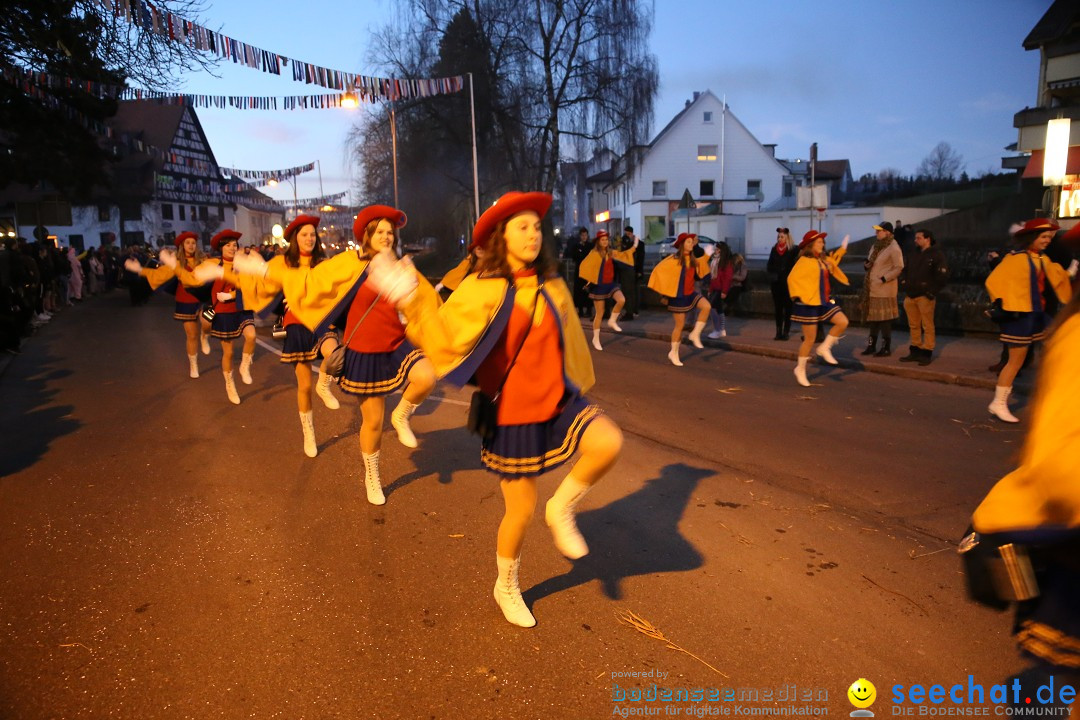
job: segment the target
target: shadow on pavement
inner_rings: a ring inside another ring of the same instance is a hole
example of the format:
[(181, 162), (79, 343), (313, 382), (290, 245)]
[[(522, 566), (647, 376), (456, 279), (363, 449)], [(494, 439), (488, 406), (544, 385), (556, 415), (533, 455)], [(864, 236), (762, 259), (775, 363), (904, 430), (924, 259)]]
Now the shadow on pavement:
[(51, 404), (58, 392), (55, 382), (71, 375), (71, 371), (54, 368), (58, 358), (42, 353), (35, 353), (34, 361), (29, 363), (26, 353), (14, 361), (5, 374), (3, 392), (4, 400), (0, 405), (0, 427), (5, 428), (0, 459), (0, 477), (8, 476), (27, 468), (42, 458), (54, 440), (79, 429), (83, 424), (71, 416), (75, 406)]
[[(687, 571), (703, 566), (704, 558), (679, 532), (678, 524), (694, 490), (700, 481), (713, 475), (713, 471), (678, 463), (666, 466), (661, 471), (660, 477), (649, 479), (639, 491), (600, 508), (578, 514), (577, 522), (590, 547), (590, 554), (575, 562), (571, 570), (565, 574), (543, 581), (522, 594), (529, 606), (546, 596), (599, 579), (606, 597), (613, 599), (621, 599), (620, 581), (628, 577), (665, 572)], [(543, 503), (538, 503), (537, 512), (543, 513)]]

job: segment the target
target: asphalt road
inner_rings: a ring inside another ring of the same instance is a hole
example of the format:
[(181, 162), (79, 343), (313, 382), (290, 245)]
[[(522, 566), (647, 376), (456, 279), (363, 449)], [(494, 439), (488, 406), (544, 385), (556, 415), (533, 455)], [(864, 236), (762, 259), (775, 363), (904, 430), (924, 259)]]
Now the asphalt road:
[[(388, 433), (382, 452), (388, 504), (376, 509), (364, 499), (355, 401), (329, 412), (316, 400), (317, 459), (303, 457), (291, 370), (260, 345), (250, 386), (240, 385), (241, 406), (227, 403), (215, 354), (200, 357), (203, 377), (188, 379), (181, 334), (166, 297), (134, 309), (119, 292), (62, 313), (11, 362), (0, 382), (0, 718), (602, 718), (628, 705), (613, 699), (631, 688), (790, 688), (813, 691), (834, 715), (851, 711), (845, 689), (860, 676), (876, 683), (880, 697), (895, 683), (997, 682), (1020, 665), (1007, 630), (1011, 619), (967, 603), (954, 547), (976, 502), (1008, 468), (1024, 430), (986, 422), (984, 391), (815, 366), (811, 389), (797, 386), (787, 362), (736, 353), (684, 350), (685, 368), (670, 367), (663, 342), (606, 336), (605, 352), (593, 355), (599, 380), (592, 395), (622, 427), (628, 440), (618, 466), (584, 502), (579, 522), (593, 553), (575, 564), (559, 556), (538, 516), (523, 554), (522, 586), (540, 624), (528, 631), (505, 624), (492, 599), (495, 530), (502, 509), (496, 481), (479, 466), (477, 441), (462, 428), (468, 394), (441, 385), (413, 420), (421, 447), (409, 452)], [(625, 609), (652, 623), (667, 643), (618, 621)], [(562, 474), (555, 473), (540, 484), (546, 498)]]

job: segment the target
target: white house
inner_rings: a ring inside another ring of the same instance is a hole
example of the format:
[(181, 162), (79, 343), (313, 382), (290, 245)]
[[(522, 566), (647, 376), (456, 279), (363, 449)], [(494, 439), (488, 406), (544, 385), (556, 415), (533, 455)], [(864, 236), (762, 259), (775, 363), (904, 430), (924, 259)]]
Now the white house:
[[(591, 174), (586, 192), (591, 194), (590, 222), (574, 223), (563, 218), (564, 228), (582, 224), (594, 232), (602, 227), (617, 235), (625, 224), (633, 225), (638, 235), (653, 243), (684, 228), (683, 224), (696, 232), (726, 241), (741, 249), (746, 215), (781, 198), (785, 179), (792, 173), (774, 157), (773, 146), (762, 145), (721, 100), (709, 91), (694, 94), (694, 99), (662, 129), (649, 145), (634, 147), (604, 171)], [(564, 182), (564, 207), (583, 207), (580, 179), (576, 188)], [(688, 213), (678, 207), (687, 191), (696, 205)], [(606, 210), (607, 219), (595, 219)]]

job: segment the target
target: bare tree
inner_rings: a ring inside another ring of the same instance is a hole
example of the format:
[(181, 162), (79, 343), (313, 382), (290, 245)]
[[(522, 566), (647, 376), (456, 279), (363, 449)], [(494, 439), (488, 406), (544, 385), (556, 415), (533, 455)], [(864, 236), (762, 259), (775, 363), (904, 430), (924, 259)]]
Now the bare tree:
[(949, 181), (954, 180), (961, 171), (964, 165), (963, 158), (949, 143), (943, 141), (938, 143), (930, 153), (921, 162), (916, 171), (917, 176), (924, 177), (936, 182)]

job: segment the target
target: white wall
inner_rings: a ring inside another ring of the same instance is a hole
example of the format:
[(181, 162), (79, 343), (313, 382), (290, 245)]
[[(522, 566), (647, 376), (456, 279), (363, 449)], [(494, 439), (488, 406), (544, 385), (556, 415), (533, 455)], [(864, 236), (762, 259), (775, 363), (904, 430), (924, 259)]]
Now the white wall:
[[(886, 206), (829, 209), (820, 225), (820, 230), (829, 234), (825, 244), (830, 248), (837, 247), (845, 234), (850, 234), (852, 242), (875, 235), (873, 226), (887, 220), (894, 223), (899, 220), (908, 225), (942, 215), (941, 209)], [(776, 243), (776, 227), (789, 227), (793, 241), (797, 244), (808, 230), (819, 228), (816, 212), (812, 221), (807, 210), (759, 213), (751, 213), (746, 216), (746, 235), (745, 256), (750, 259), (767, 259), (771, 248)]]

